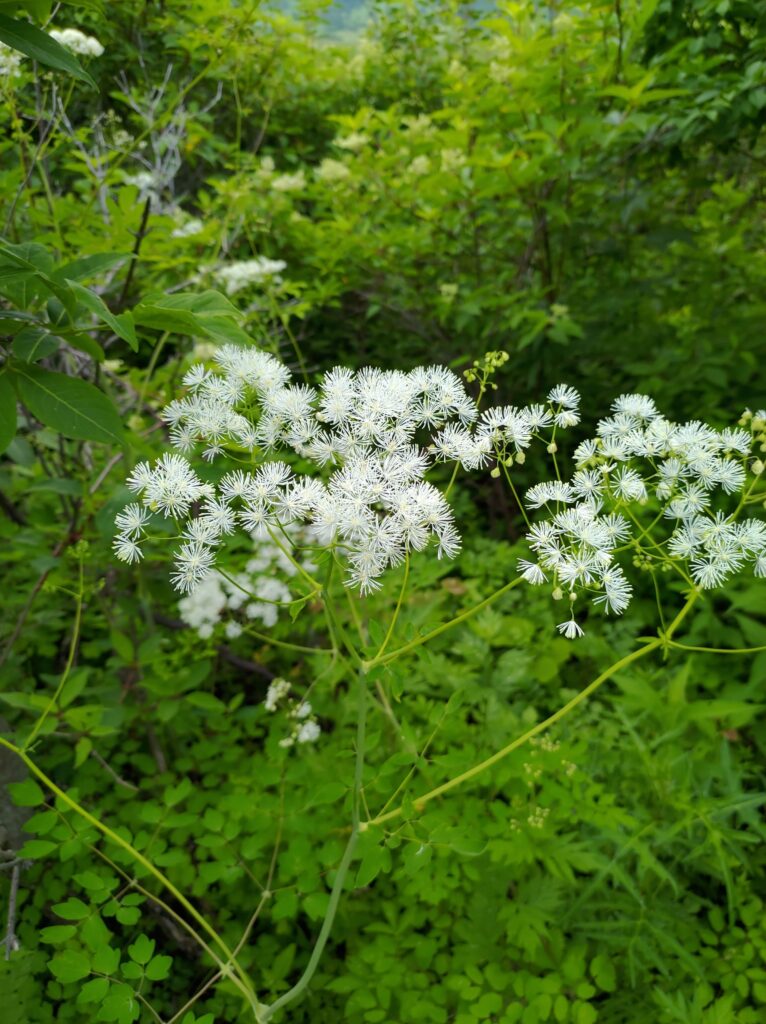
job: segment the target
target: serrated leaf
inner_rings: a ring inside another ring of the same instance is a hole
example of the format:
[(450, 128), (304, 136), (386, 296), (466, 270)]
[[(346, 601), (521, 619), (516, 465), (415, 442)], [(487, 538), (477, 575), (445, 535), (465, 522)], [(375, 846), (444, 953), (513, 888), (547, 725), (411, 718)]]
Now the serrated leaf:
[(65, 72), (96, 89), (96, 83), (84, 70), (72, 54), (45, 32), (26, 22), (0, 14), (0, 41), (43, 65)]
[(122, 445), (125, 441), (118, 413), (110, 399), (90, 383), (61, 373), (52, 372), (33, 365), (14, 363), (13, 372), (18, 384), (20, 396), (35, 417), (47, 426), (70, 438)]

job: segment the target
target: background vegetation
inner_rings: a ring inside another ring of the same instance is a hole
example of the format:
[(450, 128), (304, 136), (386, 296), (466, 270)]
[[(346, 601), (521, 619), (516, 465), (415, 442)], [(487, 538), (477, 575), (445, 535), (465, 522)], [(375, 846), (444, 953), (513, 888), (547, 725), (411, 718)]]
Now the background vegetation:
[[(563, 379), (586, 394), (584, 435), (620, 391), (648, 392), (671, 418), (700, 417), (722, 427), (764, 401), (766, 9), (755, 0), (583, 0), (581, 4), (394, 2), (371, 5), (366, 29), (332, 33), (326, 4), (300, 4), (290, 12), (251, 0), (126, 0), (58, 7), (48, 29), (75, 26), (100, 40), (104, 54), (78, 58), (97, 87), (29, 59), (0, 54), (0, 345), (0, 495), (3, 568), (1, 728), (24, 738), (65, 680), (33, 746), (42, 769), (149, 858), (215, 923), (270, 1000), (284, 992), (306, 966), (342, 849), (354, 752), (347, 683), (322, 657), (271, 646), (219, 623), (201, 631), (188, 625), (161, 561), (118, 567), (109, 547), (127, 469), (165, 446), (157, 411), (176, 394), (183, 371), (221, 342), (253, 339), (312, 378), (336, 363), (404, 368), (439, 361), (461, 371), (489, 350), (507, 350), (494, 400), (526, 403)], [(756, 1024), (766, 1013), (763, 826), (766, 654), (749, 659), (677, 658), (627, 670), (544, 740), (516, 752), (479, 780), (397, 823), (363, 848), (317, 975), (284, 1020), (392, 1024), (509, 1022)], [(170, 910), (146, 898), (154, 882), (1, 751), (0, 890), (7, 908), (14, 865), (23, 866), (0, 976), (4, 1024), (151, 1020), (228, 1024), (246, 1017), (232, 982), (216, 980), (188, 1010), (183, 1007), (213, 974)], [(378, 808), (404, 778), (404, 799), (464, 769), (558, 707), (656, 623), (651, 577), (623, 620), (593, 624), (577, 645), (555, 636), (549, 599), (526, 588), (388, 670), (371, 723), (365, 795)], [(521, 515), (488, 477), (453, 491), (465, 541), (458, 561), (416, 565), (404, 632), (472, 604), (514, 574)], [(707, 597), (689, 642), (719, 646), (766, 645), (762, 595), (750, 583)], [(297, 698), (309, 695), (323, 732), (316, 743), (281, 747), (292, 721), (262, 705), (272, 679), (288, 678)], [(310, 647), (324, 637), (311, 608), (294, 622), (283, 612), (271, 634)], [(276, 261), (248, 280), (233, 265), (262, 258)], [(24, 5), (44, 23), (49, 4), (2, 4), (0, 17)]]

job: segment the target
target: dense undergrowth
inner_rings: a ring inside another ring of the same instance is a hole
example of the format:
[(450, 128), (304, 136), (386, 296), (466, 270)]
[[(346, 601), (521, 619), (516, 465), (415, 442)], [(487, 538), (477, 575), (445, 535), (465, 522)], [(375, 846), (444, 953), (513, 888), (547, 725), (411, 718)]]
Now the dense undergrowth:
[[(528, 552), (524, 514), (501, 476), (436, 465), (429, 476), (449, 497), (463, 540), (456, 558), (417, 557), (386, 572), (384, 589), (360, 600), (324, 576), (339, 618), (327, 617), (310, 558), (296, 566), (277, 544), (240, 535), (225, 546), (227, 573), (185, 598), (172, 587), (163, 541), (131, 566), (113, 556), (114, 518), (131, 498), (127, 474), (168, 449), (161, 409), (183, 392), (183, 376), (227, 345), (260, 346), (313, 386), (335, 365), (403, 370), (445, 363), (485, 405), (535, 403), (562, 380), (585, 396), (562, 467), (621, 392), (648, 393), (671, 420), (700, 419), (721, 430), (764, 403), (766, 23), (760, 3), (661, 0), (585, 5), (377, 3), (363, 32), (327, 34), (322, 3), (290, 13), (254, 2), (124, 0), (61, 5), (47, 25), (48, 3), (0, 4), (0, 24), (24, 8), (48, 30), (78, 26), (80, 76), (0, 50), (0, 395), (2, 580), (0, 737), (0, 891), (6, 913), (0, 991), (3, 1024), (106, 1021), (223, 1024), (255, 1019), (240, 977), (218, 966), (193, 908), (230, 950), (264, 1004), (273, 1005), (303, 977), (324, 920), (333, 924), (310, 984), (275, 1019), (360, 1024), (511, 1024), (757, 1024), (766, 1014), (766, 936), (763, 838), (766, 651), (720, 656), (666, 645), (620, 671), (558, 722), (449, 793), (418, 799), (532, 730), (674, 618), (690, 588), (647, 547), (632, 558), (634, 601), (619, 619), (582, 611), (587, 635), (573, 642), (555, 631), (564, 612), (548, 586), (515, 588), (421, 646), (419, 637), (505, 587)], [(743, 572), (721, 589), (704, 589), (682, 629), (688, 647), (765, 648), (764, 583)], [(337, 640), (357, 628), (367, 667), (389, 645), (412, 648), (370, 674), (361, 786), (356, 685)], [(545, 448), (509, 468), (518, 494), (549, 476)], [(394, 811), (360, 833), (334, 918), (333, 891), (351, 827)], [(194, 457), (202, 481), (218, 481), (214, 465)]]

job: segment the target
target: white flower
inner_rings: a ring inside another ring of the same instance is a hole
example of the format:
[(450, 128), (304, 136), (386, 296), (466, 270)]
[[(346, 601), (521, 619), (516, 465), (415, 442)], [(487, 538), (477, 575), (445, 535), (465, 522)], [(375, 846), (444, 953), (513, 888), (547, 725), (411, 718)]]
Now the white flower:
[(198, 234), (204, 230), (204, 225), (203, 221), (197, 218), (192, 218), (172, 231), (171, 238), (181, 239), (191, 237)]
[(284, 173), (273, 178), (270, 183), (270, 186), (273, 191), (282, 192), (302, 191), (306, 185), (305, 173), (300, 170), (293, 173)]
[(580, 400), (579, 392), (575, 389), (565, 384), (560, 384), (552, 388), (548, 394), (548, 401), (554, 406), (559, 406), (565, 409), (575, 411), (579, 408)]
[(518, 569), (525, 580), (533, 585), (540, 585), (547, 581), (547, 578), (539, 564), (523, 559), (519, 559), (517, 563)]
[(339, 183), (345, 181), (351, 177), (351, 172), (347, 166), (340, 161), (330, 158), (325, 158), (315, 170), (315, 175), (318, 180), (330, 185)]
[(51, 29), (48, 34), (63, 47), (80, 56), (101, 56), (105, 50), (102, 44), (94, 37), (86, 35), (77, 28), (67, 28), (61, 30)]
[(126, 505), (123, 509), (115, 518), (115, 524), (119, 532), (128, 537), (135, 539), (143, 533), (145, 525), (150, 517), (148, 510), (137, 503)]
[(233, 262), (222, 266), (215, 272), (216, 279), (222, 284), (229, 295), (234, 294), (249, 285), (258, 285), (270, 280), (281, 281), (280, 274), (288, 265), (282, 260), (272, 260), (262, 255), (249, 260)]
[(5, 76), (12, 77), (18, 74), (20, 68), (22, 55), (5, 44), (0, 42), (0, 77)]
[(557, 625), (558, 631), (568, 639), (574, 639), (584, 635), (584, 631), (574, 619), (570, 619)]
[(298, 730), (296, 737), (297, 742), (301, 744), (315, 742), (319, 737), (321, 733), (321, 729), (319, 725), (316, 721), (307, 721), (302, 724)]
[(281, 702), (286, 698), (290, 691), (291, 685), (287, 680), (280, 678), (276, 678), (269, 685), (264, 703), (265, 709), (270, 712), (276, 711)]
[(368, 136), (363, 133), (357, 132), (352, 132), (347, 135), (342, 137), (337, 137), (334, 141), (334, 145), (342, 149), (353, 152), (357, 152), (364, 148), (369, 141)]
[(118, 535), (113, 542), (113, 548), (118, 559), (129, 564), (135, 563), (143, 557), (143, 553), (135, 540), (127, 536), (122, 535)]

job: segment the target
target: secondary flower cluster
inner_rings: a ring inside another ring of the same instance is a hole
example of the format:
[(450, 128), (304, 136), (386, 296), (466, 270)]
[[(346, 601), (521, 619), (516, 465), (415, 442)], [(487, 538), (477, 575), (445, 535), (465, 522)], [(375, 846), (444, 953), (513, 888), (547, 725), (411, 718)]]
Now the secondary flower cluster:
[[(183, 596), (178, 603), (180, 618), (203, 638), (211, 638), (217, 626), (223, 625), (226, 638), (234, 639), (243, 633), (243, 621), (258, 621), (267, 628), (273, 627), (278, 620), (280, 607), (289, 603), (293, 597), (288, 582), (299, 570), (288, 558), (283, 550), (267, 537), (253, 538), (254, 548), (241, 571), (232, 571), (225, 575), (215, 570), (203, 579), (194, 591)], [(292, 542), (300, 544), (302, 538), (298, 528), (289, 527), (287, 531)], [(309, 572), (316, 567), (305, 559), (301, 564)]]
[[(550, 517), (532, 526), (527, 538), (537, 561), (521, 560), (519, 568), (528, 582), (539, 585), (551, 578), (557, 598), (568, 592), (572, 601), (581, 592), (591, 595), (595, 604), (619, 615), (630, 603), (632, 588), (614, 557), (635, 530), (635, 539), (624, 545), (643, 555), (645, 561), (673, 569), (701, 588), (716, 587), (749, 562), (756, 576), (766, 576), (766, 523), (759, 519), (739, 518), (749, 496), (748, 471), (758, 477), (765, 471), (753, 448), (764, 441), (766, 411), (743, 415), (741, 426), (718, 431), (698, 421), (676, 424), (662, 416), (649, 396), (623, 395), (613, 403), (612, 414), (598, 422), (596, 436), (579, 444), (574, 454), (576, 470), (570, 481), (556, 480), (535, 485), (526, 492), (526, 504), (533, 509), (545, 507)], [(583, 631), (572, 616), (558, 627), (568, 637), (580, 636)], [(659, 542), (653, 534), (659, 523), (667, 526)], [(643, 524), (644, 508), (650, 515), (649, 523)]]
[(100, 41), (93, 36), (89, 36), (75, 28), (66, 28), (61, 30), (55, 29), (50, 30), (50, 36), (63, 47), (80, 56), (101, 56), (104, 52), (104, 48)]

